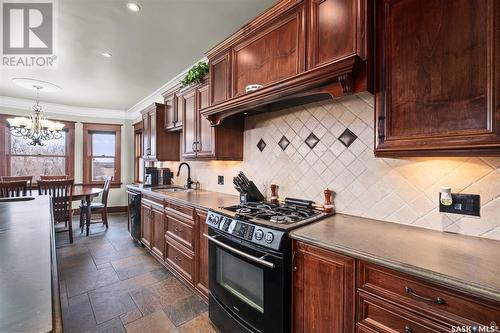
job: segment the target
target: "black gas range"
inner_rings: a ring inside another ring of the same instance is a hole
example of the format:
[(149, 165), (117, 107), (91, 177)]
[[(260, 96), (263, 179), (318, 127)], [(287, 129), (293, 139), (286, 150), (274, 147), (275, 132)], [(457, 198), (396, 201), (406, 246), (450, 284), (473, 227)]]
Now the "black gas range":
[(222, 333), (244, 332), (246, 333), (287, 332), (291, 331), (291, 268), (292, 264), (291, 241), (288, 237), (288, 232), (293, 229), (318, 220), (328, 215), (313, 208), (313, 202), (290, 199), (282, 203), (276, 204), (265, 202), (250, 202), (209, 211), (206, 221), (209, 227), (208, 235), (204, 235), (209, 241), (209, 287), (210, 291), (209, 308), (210, 318)]

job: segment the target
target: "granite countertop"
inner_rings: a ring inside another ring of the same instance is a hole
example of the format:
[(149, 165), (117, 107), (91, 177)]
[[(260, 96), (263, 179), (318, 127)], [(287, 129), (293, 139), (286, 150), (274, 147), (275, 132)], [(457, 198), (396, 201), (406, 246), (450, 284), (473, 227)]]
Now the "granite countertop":
[(448, 233), (347, 215), (337, 214), (313, 224), (292, 231), (290, 235), (292, 238), (350, 256), (426, 279), (435, 283), (478, 296), (500, 301), (500, 241)]
[(235, 205), (239, 203), (239, 196), (217, 192), (201, 190), (181, 191), (174, 192), (163, 190), (160, 188), (143, 187), (142, 185), (127, 185), (127, 188), (140, 191), (147, 195), (147, 196), (154, 197), (160, 200), (167, 200), (180, 202), (197, 208), (208, 209), (216, 209), (220, 207)]
[(23, 201), (0, 202), (0, 251), (2, 258), (0, 269), (0, 332), (48, 332), (53, 331), (52, 279), (53, 229), (50, 208), (50, 200), (48, 196), (36, 196), (33, 200)]

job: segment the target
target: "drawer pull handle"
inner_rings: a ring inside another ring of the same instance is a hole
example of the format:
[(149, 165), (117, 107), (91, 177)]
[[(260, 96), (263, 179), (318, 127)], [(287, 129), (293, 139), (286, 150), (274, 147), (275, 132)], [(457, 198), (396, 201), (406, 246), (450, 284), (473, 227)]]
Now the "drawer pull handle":
[(176, 227), (173, 229), (177, 232), (182, 232), (183, 230), (183, 229)]
[(182, 260), (183, 259), (178, 256), (175, 256), (175, 260), (181, 262)]
[(413, 333), (413, 331), (411, 327), (409, 326), (405, 326), (404, 332), (407, 333)]
[(436, 304), (441, 305), (445, 304), (445, 300), (439, 297), (438, 297), (435, 299), (428, 298), (423, 296), (421, 296), (415, 293), (411, 287), (407, 287), (406, 285), (405, 289), (405, 293), (409, 294), (415, 298), (423, 301), (430, 302)]

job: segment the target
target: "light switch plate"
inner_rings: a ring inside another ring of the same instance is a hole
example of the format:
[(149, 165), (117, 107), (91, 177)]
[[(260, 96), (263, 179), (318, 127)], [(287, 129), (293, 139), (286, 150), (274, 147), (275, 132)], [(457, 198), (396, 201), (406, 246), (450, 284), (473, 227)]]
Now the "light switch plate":
[(224, 185), (224, 176), (220, 175), (218, 177), (218, 185)]
[(440, 201), (439, 207), (439, 211), (445, 213), (449, 213), (465, 215), (474, 216), (480, 216), (480, 196), (474, 194), (452, 193), (452, 205), (448, 206), (442, 205)]

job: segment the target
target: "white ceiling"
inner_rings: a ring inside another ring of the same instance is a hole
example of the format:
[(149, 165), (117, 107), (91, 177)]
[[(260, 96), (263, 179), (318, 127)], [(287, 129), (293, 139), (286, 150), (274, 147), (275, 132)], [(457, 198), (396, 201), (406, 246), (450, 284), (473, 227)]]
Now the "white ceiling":
[[(41, 94), (41, 101), (84, 107), (126, 110), (167, 82), (193, 63), (202, 58), (205, 52), (253, 18), (273, 4), (276, 0), (148, 0), (136, 1), (141, 7), (141, 12), (133, 13), (126, 8), (127, 0), (59, 0), (59, 36), (58, 69), (31, 70), (23, 69), (0, 69), (0, 96), (33, 99), (34, 93), (19, 87), (10, 81), (15, 77), (25, 77), (48, 81), (63, 87), (61, 92)], [(113, 58), (102, 57), (101, 52), (110, 52)]]

